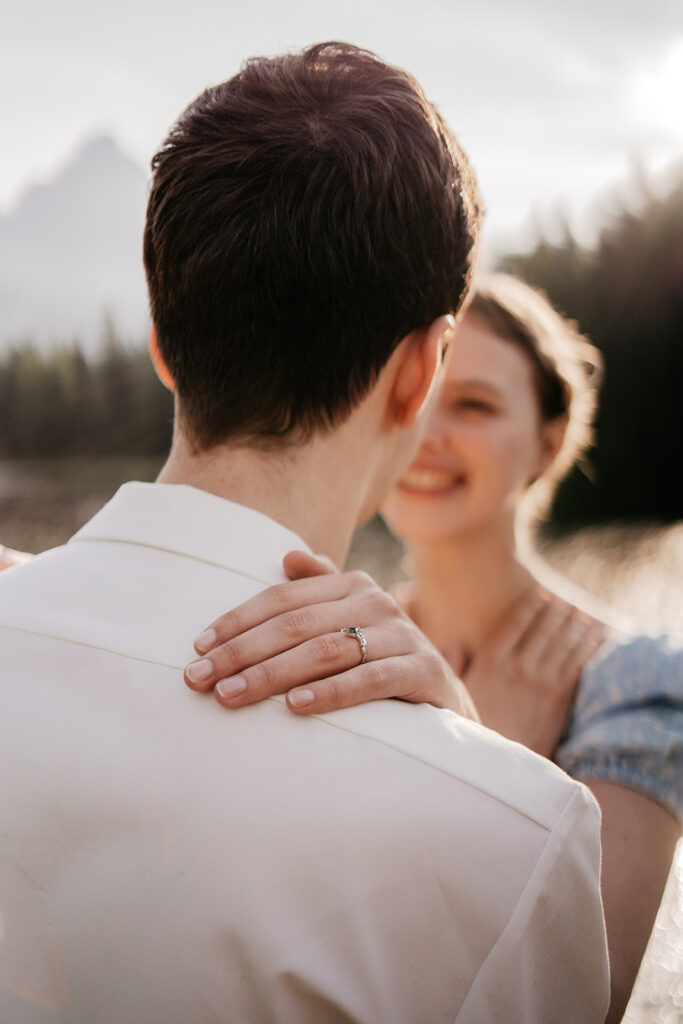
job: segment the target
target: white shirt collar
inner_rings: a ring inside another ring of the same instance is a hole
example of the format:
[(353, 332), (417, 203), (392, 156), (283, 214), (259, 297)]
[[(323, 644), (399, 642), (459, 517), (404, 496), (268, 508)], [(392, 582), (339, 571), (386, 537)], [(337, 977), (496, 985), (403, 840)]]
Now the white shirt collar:
[(292, 549), (311, 550), (298, 535), (264, 514), (190, 486), (155, 483), (128, 482), (121, 487), (111, 500), (71, 539), (70, 543), (96, 540), (128, 542), (168, 551), (229, 569), (268, 584), (282, 579), (282, 557)]

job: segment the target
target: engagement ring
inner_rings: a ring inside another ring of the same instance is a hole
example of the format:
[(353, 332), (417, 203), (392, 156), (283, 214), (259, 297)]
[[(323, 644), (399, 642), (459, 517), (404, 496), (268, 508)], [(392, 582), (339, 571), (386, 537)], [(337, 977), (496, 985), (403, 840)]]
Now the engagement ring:
[(348, 627), (341, 627), (340, 632), (347, 635), (355, 638), (359, 643), (361, 651), (361, 659), (360, 664), (366, 663), (367, 658), (367, 643), (366, 638), (361, 627), (355, 626), (350, 626)]

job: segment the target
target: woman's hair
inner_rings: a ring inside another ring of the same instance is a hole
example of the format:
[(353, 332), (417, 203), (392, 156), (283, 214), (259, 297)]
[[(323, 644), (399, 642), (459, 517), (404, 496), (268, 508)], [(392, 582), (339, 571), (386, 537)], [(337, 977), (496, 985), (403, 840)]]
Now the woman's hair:
[(567, 426), (561, 449), (547, 470), (530, 486), (528, 506), (532, 516), (538, 518), (547, 511), (558, 485), (575, 463), (585, 464), (585, 453), (594, 441), (593, 423), (598, 404), (598, 392), (602, 376), (603, 362), (600, 352), (581, 335), (575, 322), (566, 319), (555, 310), (544, 293), (509, 275), (494, 274), (480, 276), (475, 283), (473, 297), (466, 312), (484, 323), (498, 336), (514, 344), (525, 353), (531, 364), (534, 384), (542, 420), (548, 422), (560, 417), (566, 418)]

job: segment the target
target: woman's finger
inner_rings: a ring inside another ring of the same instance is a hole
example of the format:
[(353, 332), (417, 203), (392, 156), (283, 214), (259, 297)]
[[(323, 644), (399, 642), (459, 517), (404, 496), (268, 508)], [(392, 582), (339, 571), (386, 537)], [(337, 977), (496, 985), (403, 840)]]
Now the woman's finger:
[(340, 572), (332, 561), (325, 556), (314, 555), (304, 551), (295, 550), (287, 554), (283, 560), (283, 569), (290, 580), (333, 574)]
[(578, 641), (567, 653), (566, 659), (558, 670), (565, 681), (574, 681), (577, 685), (587, 663), (600, 647), (605, 639), (605, 633), (601, 624), (587, 619), (585, 630)]
[(320, 714), (377, 700), (398, 696), (407, 699), (414, 688), (415, 674), (420, 668), (413, 657), (399, 656), (364, 664), (347, 671), (290, 691), (286, 699), (291, 710), (298, 714)]
[[(237, 675), (247, 668), (266, 661), (316, 638), (340, 632), (342, 627), (355, 625), (364, 628), (380, 623), (390, 626), (395, 623), (401, 628), (409, 628), (408, 622), (390, 597), (377, 587), (342, 599), (291, 610), (259, 624), (231, 640), (219, 645), (199, 659), (185, 667), (185, 681), (190, 688), (202, 692), (209, 691), (219, 680)], [(346, 646), (358, 647), (358, 640), (341, 634)], [(300, 681), (298, 675), (290, 677), (288, 689)]]
[[(358, 666), (343, 673), (291, 690), (286, 699), (291, 710), (298, 714), (320, 714), (354, 706), (374, 700), (395, 698), (414, 703), (429, 703), (440, 708), (446, 708), (474, 721), (481, 721), (472, 699), (462, 682), (443, 670), (446, 666), (436, 653), (414, 650), (413, 653), (385, 658)], [(428, 684), (429, 694), (424, 690), (426, 669), (431, 669)], [(433, 685), (438, 677), (440, 681), (438, 688)]]
[[(277, 614), (213, 648), (200, 659), (187, 665), (185, 671), (185, 681), (193, 689), (205, 692), (213, 687), (219, 680), (231, 677), (252, 666), (265, 662), (314, 638), (338, 631), (345, 622), (346, 609), (341, 601), (330, 601)], [(298, 676), (293, 676), (290, 685), (298, 682)]]
[(561, 686), (565, 679), (564, 667), (568, 662), (573, 651), (581, 648), (589, 628), (588, 620), (578, 610), (574, 609), (564, 619), (553, 635), (549, 636), (545, 650), (538, 659), (538, 671), (544, 675), (550, 681), (555, 680), (556, 684)]
[[(344, 675), (361, 664), (361, 647), (356, 639), (338, 631), (323, 634), (279, 655), (248, 667), (237, 675), (219, 680), (215, 687), (215, 696), (222, 705), (234, 708), (257, 702), (274, 695), (289, 692), (294, 686), (299, 687), (318, 682), (332, 676)], [(384, 625), (364, 630), (368, 654), (379, 661), (405, 654), (405, 635), (398, 624), (394, 627)], [(371, 694), (364, 699), (377, 699)]]
[(553, 648), (561, 639), (570, 622), (573, 607), (552, 597), (538, 613), (518, 645), (517, 652), (521, 664), (527, 673), (536, 674), (545, 670), (545, 662), (551, 658)]
[(361, 593), (376, 586), (366, 574), (358, 572), (344, 573), (331, 573), (326, 570), (324, 574), (290, 581), (269, 587), (242, 604), (232, 609), (212, 622), (194, 641), (196, 652), (203, 655), (216, 647), (281, 614), (308, 606), (342, 599), (352, 592)]
[(488, 650), (495, 657), (491, 660), (505, 662), (520, 645), (537, 618), (547, 607), (549, 600), (546, 594), (537, 588), (533, 588), (528, 594), (523, 595), (495, 626), (484, 642)]

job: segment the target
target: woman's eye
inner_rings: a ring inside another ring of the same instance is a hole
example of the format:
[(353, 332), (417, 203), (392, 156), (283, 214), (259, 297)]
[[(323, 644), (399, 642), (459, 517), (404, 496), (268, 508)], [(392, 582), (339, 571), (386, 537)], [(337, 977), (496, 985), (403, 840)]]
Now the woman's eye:
[(454, 405), (454, 409), (461, 411), (474, 411), (486, 413), (490, 413), (494, 411), (492, 406), (487, 402), (477, 399), (459, 399)]

